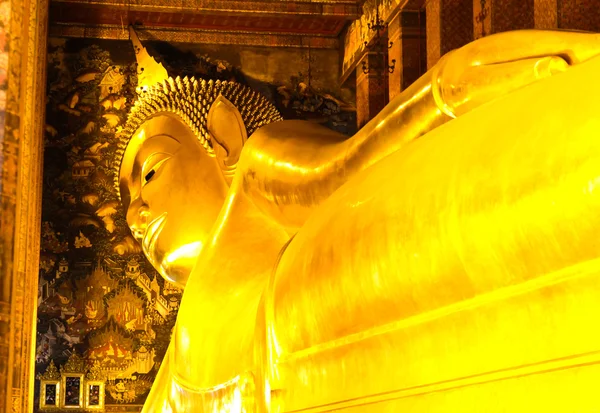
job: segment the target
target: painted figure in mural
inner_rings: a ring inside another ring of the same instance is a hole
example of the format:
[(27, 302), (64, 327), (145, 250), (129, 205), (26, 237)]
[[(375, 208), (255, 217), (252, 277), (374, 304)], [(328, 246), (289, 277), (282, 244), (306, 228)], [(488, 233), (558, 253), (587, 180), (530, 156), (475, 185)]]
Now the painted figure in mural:
[(522, 31), (489, 36), (448, 54), (351, 139), (311, 123), (282, 120), (273, 106), (256, 93), (238, 84), (170, 78), (143, 53), (137, 53), (148, 77), (140, 79), (141, 96), (131, 112), (116, 162), (119, 190), (130, 228), (152, 264), (165, 277), (186, 287), (172, 341), (143, 411), (152, 412), (407, 411), (584, 411), (593, 404), (590, 378), (597, 374), (598, 363), (598, 333), (588, 323), (600, 315), (597, 290), (599, 213), (600, 134), (600, 35), (562, 32)]

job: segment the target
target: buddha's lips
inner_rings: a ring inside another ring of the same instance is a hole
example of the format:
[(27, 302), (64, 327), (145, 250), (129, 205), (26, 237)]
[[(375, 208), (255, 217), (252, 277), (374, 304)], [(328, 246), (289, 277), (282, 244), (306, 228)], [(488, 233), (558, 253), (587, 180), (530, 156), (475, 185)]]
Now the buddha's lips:
[(148, 226), (145, 232), (142, 243), (143, 248), (147, 256), (152, 260), (154, 260), (154, 256), (155, 248), (158, 237), (164, 226), (166, 219), (167, 213), (165, 212), (153, 220)]

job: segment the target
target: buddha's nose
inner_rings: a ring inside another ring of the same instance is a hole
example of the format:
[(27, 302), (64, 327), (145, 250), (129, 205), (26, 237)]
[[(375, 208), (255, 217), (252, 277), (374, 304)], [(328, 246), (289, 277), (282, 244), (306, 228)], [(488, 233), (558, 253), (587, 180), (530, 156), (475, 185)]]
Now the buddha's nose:
[(134, 202), (130, 207), (127, 216), (127, 221), (133, 236), (136, 240), (140, 242), (143, 238), (149, 221), (150, 213), (148, 206), (140, 202)]

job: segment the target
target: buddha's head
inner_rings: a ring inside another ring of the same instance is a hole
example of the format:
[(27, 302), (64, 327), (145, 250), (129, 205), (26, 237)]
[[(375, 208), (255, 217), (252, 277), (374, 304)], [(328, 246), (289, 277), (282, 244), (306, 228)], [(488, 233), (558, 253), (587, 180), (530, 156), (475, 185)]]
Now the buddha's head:
[(115, 161), (117, 191), (126, 210), (127, 223), (135, 239), (141, 244), (144, 254), (160, 274), (171, 282), (184, 286), (191, 271), (209, 236), (222, 208), (244, 144), (248, 136), (261, 126), (280, 119), (278, 112), (264, 97), (237, 83), (173, 79), (169, 79), (146, 90), (134, 106), (120, 139), (119, 149)]

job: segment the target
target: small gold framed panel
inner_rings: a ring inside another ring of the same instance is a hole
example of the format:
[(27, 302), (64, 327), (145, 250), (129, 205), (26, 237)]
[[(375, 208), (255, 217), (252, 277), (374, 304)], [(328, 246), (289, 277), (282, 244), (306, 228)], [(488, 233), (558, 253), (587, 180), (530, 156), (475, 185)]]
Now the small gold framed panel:
[(104, 410), (105, 388), (105, 383), (102, 381), (85, 381), (85, 408), (88, 410)]
[(40, 380), (40, 410), (56, 409), (59, 408), (60, 398), (59, 399), (61, 386), (60, 380)]
[(69, 373), (67, 374), (63, 373), (62, 377), (61, 402), (61, 408), (66, 409), (81, 409), (84, 405), (84, 374)]

